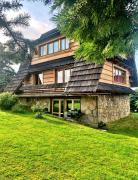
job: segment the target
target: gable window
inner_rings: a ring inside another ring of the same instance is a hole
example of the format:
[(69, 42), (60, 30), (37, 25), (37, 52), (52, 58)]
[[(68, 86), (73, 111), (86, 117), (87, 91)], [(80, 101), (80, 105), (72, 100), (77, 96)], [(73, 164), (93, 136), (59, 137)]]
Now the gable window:
[(40, 56), (42, 56), (46, 55), (46, 51), (47, 53), (46, 48), (47, 48), (46, 45), (45, 46), (41, 46), (40, 49)]
[(53, 43), (49, 43), (48, 46), (48, 50), (47, 48), (48, 54), (52, 54), (53, 52)]
[(67, 38), (63, 38), (62, 40), (61, 38), (61, 50), (65, 50), (69, 48), (69, 40)]
[(115, 67), (114, 68), (114, 82), (122, 83), (126, 83), (126, 71), (123, 70), (119, 68)]
[(43, 73), (37, 73), (39, 74), (35, 74), (35, 85), (39, 85), (43, 84)]

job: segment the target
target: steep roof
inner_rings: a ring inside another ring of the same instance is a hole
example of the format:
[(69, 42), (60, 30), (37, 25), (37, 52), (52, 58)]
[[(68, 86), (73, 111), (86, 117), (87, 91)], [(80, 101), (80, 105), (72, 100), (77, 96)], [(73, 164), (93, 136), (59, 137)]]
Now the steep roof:
[(21, 64), (18, 72), (13, 78), (12, 80), (7, 86), (4, 90), (6, 92), (10, 92), (15, 93), (22, 85), (22, 83), (25, 78), (28, 74), (29, 72), (30, 61), (29, 59), (27, 60), (23, 63)]
[(53, 29), (41, 35), (40, 38), (37, 39), (32, 42), (34, 43), (32, 44), (37, 45), (44, 42), (56, 37), (58, 37), (60, 34), (59, 30), (56, 28), (54, 29)]

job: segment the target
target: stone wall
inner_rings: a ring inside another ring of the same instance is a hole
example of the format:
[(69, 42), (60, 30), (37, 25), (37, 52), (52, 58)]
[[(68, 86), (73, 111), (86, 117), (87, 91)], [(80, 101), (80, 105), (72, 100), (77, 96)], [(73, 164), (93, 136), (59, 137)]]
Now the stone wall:
[(20, 96), (20, 102), (27, 104), (29, 105), (27, 106), (32, 106), (32, 105), (37, 103), (35, 102), (40, 102), (45, 103), (46, 107), (48, 108), (48, 112), (50, 112), (50, 98), (43, 98), (45, 97), (41, 98), (42, 97), (38, 98), (33, 97), (35, 98), (28, 97), (26, 98), (27, 97), (23, 97), (21, 98)]
[(98, 121), (102, 121), (107, 122), (114, 121), (127, 116), (130, 114), (130, 102), (129, 95), (99, 95), (98, 98)]
[(91, 125), (91, 124), (95, 125), (93, 124), (97, 124), (98, 112), (97, 105), (97, 101), (98, 97), (94, 96), (85, 96), (81, 97), (81, 111), (83, 115), (82, 116), (80, 120), (81, 120), (81, 122)]

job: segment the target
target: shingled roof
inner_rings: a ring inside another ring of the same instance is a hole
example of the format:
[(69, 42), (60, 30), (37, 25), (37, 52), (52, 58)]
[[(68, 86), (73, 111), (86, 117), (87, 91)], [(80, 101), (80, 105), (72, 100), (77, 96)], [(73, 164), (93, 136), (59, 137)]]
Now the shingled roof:
[(25, 62), (21, 64), (18, 72), (13, 78), (11, 81), (4, 90), (6, 92), (10, 92), (15, 93), (22, 85), (22, 83), (25, 78), (28, 74), (29, 72), (30, 61), (29, 59), (25, 61)]
[(70, 80), (67, 85), (65, 90), (65, 94), (77, 94), (90, 93), (88, 94), (100, 92), (105, 93), (116, 93), (129, 94), (133, 92), (133, 91), (131, 88), (117, 85), (103, 83), (99, 82), (100, 76), (102, 71), (103, 65), (97, 65), (93, 63), (88, 63), (85, 61), (76, 61), (74, 65), (70, 79)]

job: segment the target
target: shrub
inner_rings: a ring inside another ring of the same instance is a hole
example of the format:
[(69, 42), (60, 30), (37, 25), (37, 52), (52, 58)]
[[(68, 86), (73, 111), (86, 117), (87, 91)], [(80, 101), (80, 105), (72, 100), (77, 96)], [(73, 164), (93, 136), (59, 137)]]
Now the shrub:
[(43, 114), (47, 112), (48, 108), (47, 109), (47, 104), (45, 103), (38, 102), (32, 106), (31, 109), (33, 112), (36, 112), (35, 118), (43, 118)]
[(11, 93), (6, 92), (1, 94), (0, 95), (0, 109), (5, 110), (11, 110), (12, 108), (16, 103), (18, 99), (16, 95), (14, 95)]
[(133, 93), (130, 97), (130, 107), (132, 112), (138, 112), (138, 103), (137, 105), (138, 97), (138, 89), (136, 89), (134, 95)]
[(29, 111), (29, 107), (25, 104), (18, 103), (16, 104), (12, 107), (12, 111), (18, 113), (24, 113), (28, 111)]

